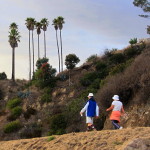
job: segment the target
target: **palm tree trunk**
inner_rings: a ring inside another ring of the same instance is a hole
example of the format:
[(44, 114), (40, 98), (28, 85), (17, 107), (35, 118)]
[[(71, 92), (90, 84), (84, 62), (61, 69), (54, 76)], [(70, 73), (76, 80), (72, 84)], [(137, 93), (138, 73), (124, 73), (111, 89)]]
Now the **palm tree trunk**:
[(56, 32), (56, 39), (57, 43), (58, 55), (59, 67), (59, 74), (60, 72), (60, 56), (59, 47), (57, 34), (57, 29)]
[(14, 83), (15, 79), (15, 48), (13, 46), (12, 53), (12, 80)]
[(44, 45), (45, 55), (44, 55), (46, 59), (46, 41), (45, 30), (44, 32)]
[(38, 35), (38, 60), (40, 58), (40, 54), (39, 43), (39, 33)]
[(29, 31), (29, 82), (31, 79), (31, 56), (30, 43), (30, 29)]
[(63, 71), (63, 60), (62, 47), (62, 40), (61, 33), (61, 29), (60, 31), (60, 37), (61, 49), (61, 71)]
[(33, 29), (32, 31), (32, 42), (33, 54), (33, 77), (34, 75), (34, 42), (33, 33)]

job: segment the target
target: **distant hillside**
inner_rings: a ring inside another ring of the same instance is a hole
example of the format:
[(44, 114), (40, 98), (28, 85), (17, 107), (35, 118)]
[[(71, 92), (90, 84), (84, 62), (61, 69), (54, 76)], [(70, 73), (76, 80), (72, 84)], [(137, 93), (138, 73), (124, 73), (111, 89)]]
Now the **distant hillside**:
[(150, 64), (149, 66), (150, 58), (150, 40), (142, 40), (141, 42), (128, 46), (122, 50), (118, 50), (114, 49), (105, 51), (104, 56), (98, 56), (94, 55), (88, 58), (86, 62), (79, 67), (75, 68), (70, 71), (70, 84), (69, 81), (69, 73), (67, 69), (56, 76), (56, 84), (53, 88), (48, 86), (40, 88), (34, 82), (28, 83), (28, 81), (17, 80), (15, 85), (9, 80), (0, 80), (0, 140), (8, 140), (24, 138), (31, 138), (52, 135), (59, 135), (74, 132), (82, 132), (86, 130), (85, 117), (81, 117), (79, 113), (81, 109), (87, 101), (87, 96), (89, 92), (93, 92), (100, 107), (100, 117), (94, 121), (97, 130), (108, 129), (112, 129), (112, 126), (109, 120), (109, 113), (106, 113), (105, 109), (111, 105), (111, 99), (112, 95), (117, 94), (119, 95), (124, 105), (125, 109), (127, 115), (123, 117), (121, 123), (124, 128), (133, 127), (150, 127), (150, 93)]

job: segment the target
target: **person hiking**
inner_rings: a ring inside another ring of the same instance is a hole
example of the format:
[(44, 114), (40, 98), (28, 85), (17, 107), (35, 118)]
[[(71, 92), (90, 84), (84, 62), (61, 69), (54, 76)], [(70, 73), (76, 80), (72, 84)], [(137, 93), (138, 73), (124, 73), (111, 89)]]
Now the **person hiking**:
[(94, 97), (93, 93), (89, 93), (88, 96), (88, 100), (86, 104), (82, 110), (80, 111), (80, 115), (83, 116), (83, 113), (86, 112), (86, 116), (87, 130), (88, 131), (96, 130), (94, 126), (93, 121), (94, 117), (96, 117), (96, 119), (99, 115), (99, 108), (94, 98)]
[(115, 129), (120, 129), (124, 128), (117, 123), (120, 123), (120, 118), (122, 114), (123, 116), (124, 112), (125, 114), (122, 102), (119, 101), (119, 96), (117, 95), (115, 95), (112, 97), (113, 101), (111, 105), (108, 109), (105, 110), (108, 111), (112, 110), (110, 117), (110, 121), (111, 120), (113, 125)]

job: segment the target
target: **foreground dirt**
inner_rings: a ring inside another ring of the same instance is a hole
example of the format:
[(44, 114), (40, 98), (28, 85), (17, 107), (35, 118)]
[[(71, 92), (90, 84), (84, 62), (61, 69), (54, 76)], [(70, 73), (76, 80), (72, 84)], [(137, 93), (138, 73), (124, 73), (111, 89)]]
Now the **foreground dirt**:
[(115, 130), (111, 130), (95, 131), (89, 132), (73, 133), (56, 136), (37, 138), (29, 139), (25, 139), (10, 141), (4, 141), (0, 142), (0, 150), (150, 150), (150, 127), (138, 127), (140, 128), (129, 129)]

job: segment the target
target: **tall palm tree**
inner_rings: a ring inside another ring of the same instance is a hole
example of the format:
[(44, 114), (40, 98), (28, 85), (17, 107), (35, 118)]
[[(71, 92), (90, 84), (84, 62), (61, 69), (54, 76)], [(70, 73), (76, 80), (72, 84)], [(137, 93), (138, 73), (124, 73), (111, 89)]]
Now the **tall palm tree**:
[(33, 32), (35, 28), (35, 24), (36, 24), (35, 18), (30, 18), (30, 20), (31, 24), (30, 29), (32, 32), (32, 47), (33, 61), (33, 76), (34, 74), (34, 41)]
[(8, 43), (9, 41), (11, 48), (12, 46), (12, 81), (15, 82), (15, 48), (18, 47), (18, 42), (20, 42), (20, 38), (21, 36), (19, 34), (18, 29), (18, 25), (17, 27), (16, 23), (12, 23), (9, 28), (10, 28), (9, 37), (8, 35), (9, 38)]
[(25, 21), (27, 22), (25, 24), (26, 26), (29, 31), (29, 80), (31, 80), (31, 54), (30, 41), (30, 33), (32, 26), (31, 18), (27, 18)]
[(41, 21), (42, 28), (44, 32), (44, 56), (46, 59), (46, 40), (45, 31), (47, 31), (47, 26), (48, 28), (49, 23), (48, 19), (45, 18), (44, 17)]
[(36, 22), (36, 26), (38, 37), (38, 60), (40, 57), (40, 53), (39, 40), (39, 34), (40, 36), (42, 26), (40, 22)]
[(65, 22), (64, 23), (64, 18), (61, 16), (60, 15), (57, 19), (58, 23), (57, 21), (58, 25), (58, 27), (60, 31), (60, 37), (61, 51), (61, 71), (63, 71), (63, 58), (62, 45), (62, 40), (61, 31), (63, 27), (63, 25)]
[(56, 18), (53, 20), (53, 22), (52, 26), (53, 24), (56, 31), (56, 38), (57, 44), (58, 54), (59, 68), (59, 74), (60, 72), (60, 54), (59, 49), (58, 38), (57, 34), (58, 26), (58, 22)]

